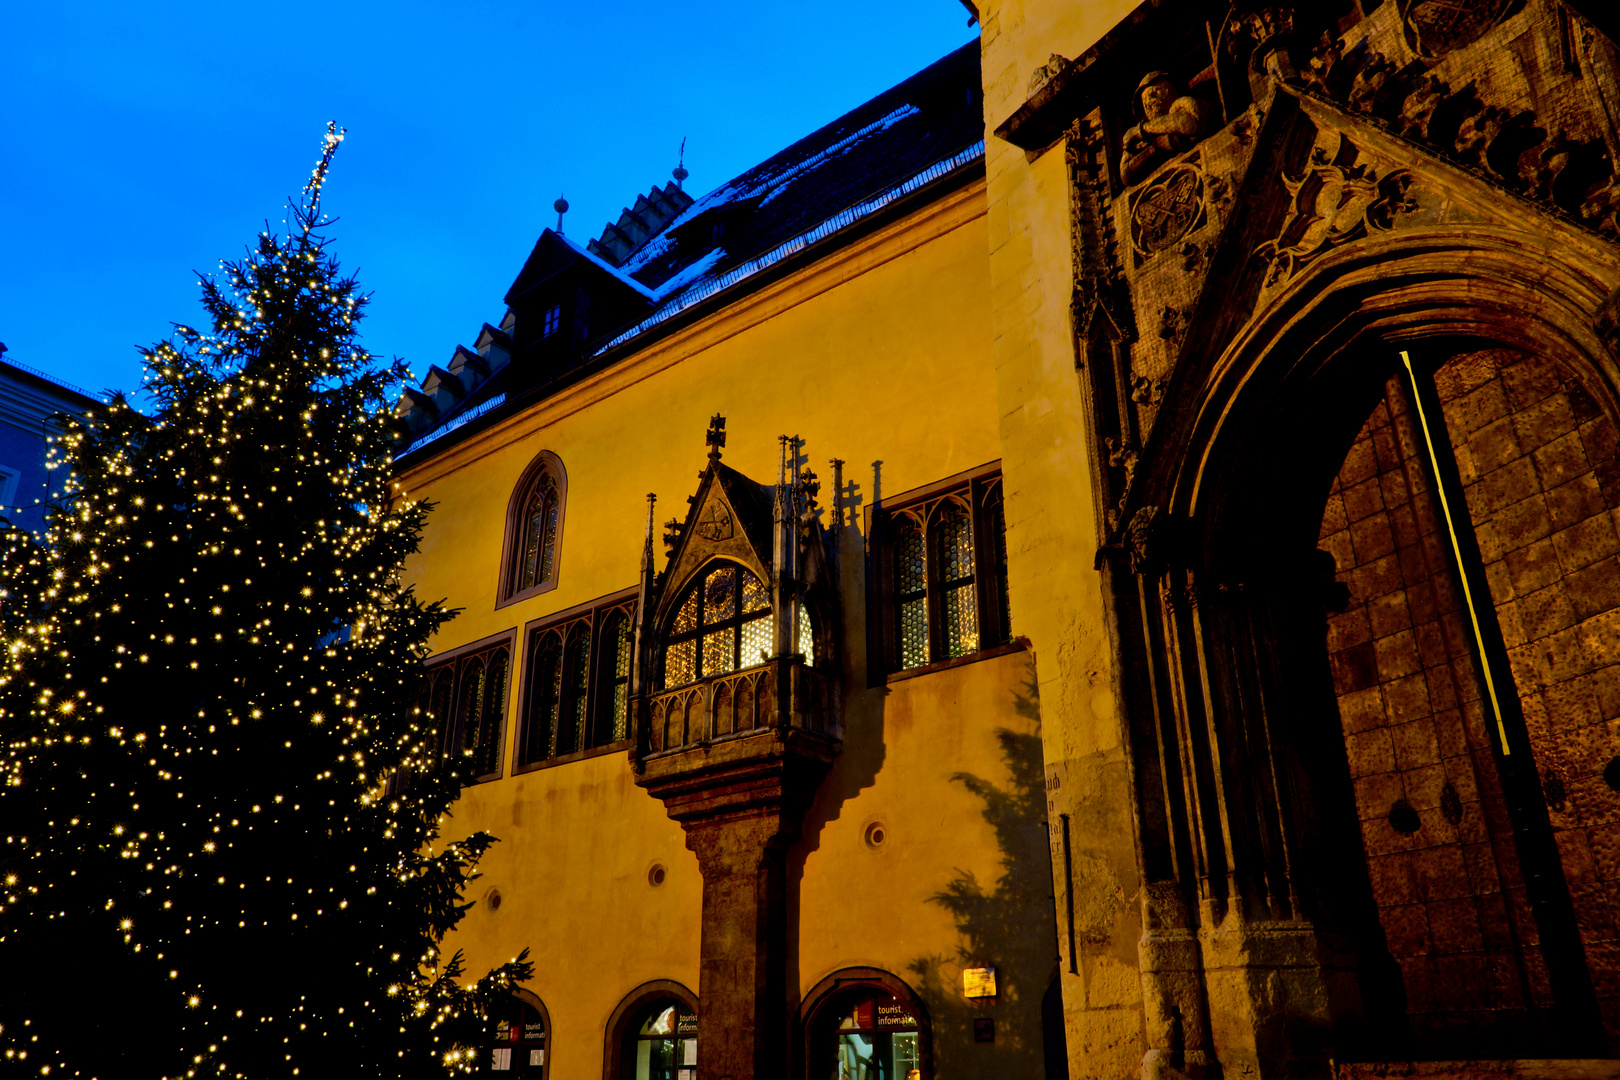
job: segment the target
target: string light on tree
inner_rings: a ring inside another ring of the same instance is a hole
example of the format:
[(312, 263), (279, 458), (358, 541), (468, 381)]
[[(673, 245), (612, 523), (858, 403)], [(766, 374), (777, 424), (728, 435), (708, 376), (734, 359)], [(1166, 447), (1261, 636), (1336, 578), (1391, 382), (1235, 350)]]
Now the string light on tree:
[(491, 836), (440, 843), (437, 827), (461, 785), (461, 762), (438, 762), (435, 736), (414, 703), (427, 639), (449, 614), (401, 585), (400, 566), (416, 547), (428, 509), (392, 489), (393, 402), (407, 373), (403, 362), (378, 363), (355, 333), (368, 299), (329, 253), (320, 193), (344, 131), (329, 124), (310, 182), (290, 208), (288, 235), (261, 233), (244, 257), (201, 280), (204, 326), (180, 325), (146, 354), (147, 414), (115, 394), (83, 420), (64, 419), (51, 453), (71, 474), (42, 545), (21, 529), (0, 529), (0, 971), (29, 973), (0, 981), (0, 1054), (43, 1075), (90, 1077), (440, 1076), (472, 1070), (490, 1006), (531, 970), (523, 955), (468, 986), (461, 956), (442, 956), (439, 944), (462, 915), (462, 895)]

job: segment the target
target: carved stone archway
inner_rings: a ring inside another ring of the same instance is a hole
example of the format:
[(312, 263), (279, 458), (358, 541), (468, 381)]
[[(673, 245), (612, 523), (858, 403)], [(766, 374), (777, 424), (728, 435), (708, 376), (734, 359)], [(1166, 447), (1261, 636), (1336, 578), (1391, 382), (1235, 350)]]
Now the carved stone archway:
[[(1191, 1072), (1212, 1064), (1264, 1074), (1337, 1057), (1402, 1053), (1400, 984), (1370, 910), (1365, 868), (1341, 857), (1362, 843), (1346, 816), (1350, 787), (1328, 684), (1322, 618), (1334, 601), (1333, 561), (1315, 550), (1323, 500), (1351, 442), (1405, 350), (1432, 352), (1488, 344), (1535, 352), (1571, 371), (1612, 420), (1620, 419), (1620, 369), (1594, 329), (1594, 318), (1620, 273), (1615, 254), (1549, 221), (1544, 233), (1493, 227), (1411, 229), (1352, 242), (1322, 257), (1271, 295), (1253, 317), (1223, 336), (1219, 355), (1184, 354), (1167, 384), (1152, 438), (1136, 465), (1120, 533), (1103, 557), (1125, 676), (1144, 888), (1141, 954), (1150, 1046)], [(1542, 927), (1551, 959), (1559, 932), (1567, 938), (1563, 971), (1552, 965), (1565, 1054), (1595, 1049), (1590, 990), (1572, 927)], [(1533, 767), (1527, 776), (1504, 773), (1506, 786), (1535, 784)], [(1543, 908), (1559, 907), (1555, 881)]]

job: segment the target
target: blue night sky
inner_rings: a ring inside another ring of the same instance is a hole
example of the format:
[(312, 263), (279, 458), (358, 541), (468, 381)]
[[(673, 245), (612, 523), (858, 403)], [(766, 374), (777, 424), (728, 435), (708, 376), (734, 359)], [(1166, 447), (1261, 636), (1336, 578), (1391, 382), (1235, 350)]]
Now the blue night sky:
[(571, 205), (564, 231), (584, 242), (654, 183), (666, 183), (685, 135), (688, 192), (700, 195), (944, 55), (977, 34), (958, 0), (886, 0), (852, 9), (802, 2), (486, 4), (256, 2), (115, 4), (94, 0), (78, 5), (12, 5), (0, 19), (0, 199), (9, 220), (0, 240), (0, 334), (10, 361), (36, 367), (93, 392), (141, 385), (139, 350), (200, 315), (195, 276), (242, 252), (266, 221), (280, 231), (285, 202), (307, 179), (329, 118), (349, 129), (325, 193), (337, 257), (375, 296), (362, 332), (372, 352), (406, 358), (418, 376), (505, 312), (500, 300), (542, 228), (556, 225), (552, 202), (564, 190)]

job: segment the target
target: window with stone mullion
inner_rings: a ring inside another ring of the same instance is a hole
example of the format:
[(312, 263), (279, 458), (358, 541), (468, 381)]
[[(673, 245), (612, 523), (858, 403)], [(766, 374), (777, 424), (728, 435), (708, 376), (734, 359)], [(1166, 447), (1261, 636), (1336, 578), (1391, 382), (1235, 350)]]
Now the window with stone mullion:
[(770, 649), (771, 611), (767, 590), (755, 575), (736, 564), (724, 564), (707, 571), (678, 608), (665, 648), (665, 686), (676, 686), (727, 673), (761, 662), (752, 652), (763, 651), (768, 658)]
[(966, 480), (942, 493), (888, 511), (881, 602), (886, 605), (887, 656), (891, 671), (905, 671), (965, 657), (1006, 641), (1009, 621), (1006, 606), (1004, 529), (999, 475), (989, 473)]

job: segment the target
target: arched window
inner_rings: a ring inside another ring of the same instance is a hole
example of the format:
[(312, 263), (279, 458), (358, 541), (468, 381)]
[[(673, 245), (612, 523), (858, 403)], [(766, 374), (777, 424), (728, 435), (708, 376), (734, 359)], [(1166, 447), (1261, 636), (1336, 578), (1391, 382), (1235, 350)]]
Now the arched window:
[(734, 563), (720, 563), (707, 570), (689, 589), (670, 626), (665, 649), (664, 682), (666, 687), (681, 685), (763, 662), (772, 652), (774, 629), (768, 588), (753, 573)]
[(806, 997), (803, 1009), (808, 1080), (933, 1080), (929, 1022), (921, 1002), (902, 980), (878, 969), (847, 969), (826, 978)]
[(488, 1054), (483, 1063), (488, 1072), (540, 1080), (546, 1076), (549, 1068), (549, 1044), (550, 1026), (547, 1012), (538, 999), (526, 991), (518, 990), (513, 996), (492, 1009)]
[(500, 585), (498, 596), (501, 604), (523, 599), (556, 586), (566, 492), (566, 479), (560, 459), (548, 451), (542, 451), (527, 468), (514, 489), (508, 508)]
[(604, 1080), (683, 1080), (695, 1076), (699, 1033), (697, 998), (681, 984), (670, 980), (657, 980), (638, 987), (625, 997), (610, 1016), (605, 1032)]
[[(627, 1069), (624, 1074), (626, 1080), (678, 1080), (684, 1070), (695, 1070), (697, 1059), (698, 1029), (697, 1014), (684, 1003), (674, 999), (663, 999), (644, 1009), (641, 1022), (635, 1028), (632, 1046), (626, 1046)], [(692, 1072), (683, 1072), (690, 1077)]]

